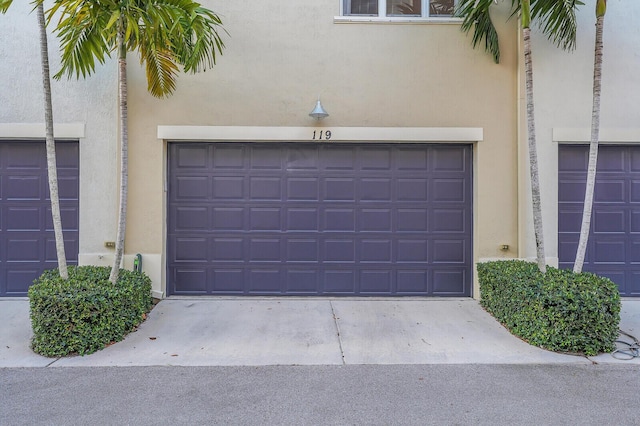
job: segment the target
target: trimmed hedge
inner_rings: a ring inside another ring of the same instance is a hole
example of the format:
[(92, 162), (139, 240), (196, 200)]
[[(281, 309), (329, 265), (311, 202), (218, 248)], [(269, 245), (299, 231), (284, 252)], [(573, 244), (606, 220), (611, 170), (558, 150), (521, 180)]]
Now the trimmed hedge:
[(110, 267), (82, 266), (77, 267), (69, 266), (69, 280), (62, 280), (57, 269), (45, 271), (28, 290), (31, 322), (33, 331), (32, 348), (36, 353), (50, 357), (57, 357), (72, 354), (90, 354), (105, 347), (112, 342), (119, 341), (143, 321), (152, 306), (151, 287), (151, 280), (143, 273), (121, 269), (117, 285), (112, 285), (108, 280), (110, 271)]
[(535, 263), (513, 260), (482, 263), (477, 265), (481, 296), (480, 304), (515, 335), (531, 344), (551, 351), (581, 353), (591, 356), (603, 352), (610, 352), (615, 349), (614, 341), (618, 338), (621, 305), (618, 287), (609, 279), (585, 272), (576, 274), (569, 270), (559, 270), (548, 266), (546, 274), (542, 274)]

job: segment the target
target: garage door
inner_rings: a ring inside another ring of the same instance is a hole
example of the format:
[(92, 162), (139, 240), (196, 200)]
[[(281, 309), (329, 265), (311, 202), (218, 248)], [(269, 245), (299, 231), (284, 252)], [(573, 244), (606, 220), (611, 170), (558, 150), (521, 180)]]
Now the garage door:
[[(45, 146), (44, 142), (29, 142), (25, 141), (7, 142), (2, 141), (0, 145), (0, 296), (24, 296), (35, 278), (45, 270), (57, 267), (57, 262), (49, 196)], [(57, 147), (57, 156), (60, 200), (67, 258), (70, 264), (76, 264), (78, 251), (78, 165), (79, 159), (77, 142), (58, 142)]]
[[(584, 270), (608, 277), (618, 284), (622, 296), (640, 296), (640, 146), (600, 146), (590, 237), (585, 259)], [(579, 239), (588, 161), (588, 146), (560, 146), (559, 155), (559, 259), (561, 268), (572, 268)]]
[(168, 244), (168, 293), (173, 294), (321, 295), (414, 295), (471, 296), (471, 233), (472, 216), (471, 146), (379, 145), (280, 143), (170, 143), (169, 147)]

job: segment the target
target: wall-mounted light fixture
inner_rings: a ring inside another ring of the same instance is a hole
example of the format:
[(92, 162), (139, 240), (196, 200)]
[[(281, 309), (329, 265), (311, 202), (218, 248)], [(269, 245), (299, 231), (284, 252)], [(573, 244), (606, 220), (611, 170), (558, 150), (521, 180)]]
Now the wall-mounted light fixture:
[(329, 116), (329, 114), (323, 107), (320, 100), (319, 96), (315, 107), (308, 115), (318, 120), (325, 118)]

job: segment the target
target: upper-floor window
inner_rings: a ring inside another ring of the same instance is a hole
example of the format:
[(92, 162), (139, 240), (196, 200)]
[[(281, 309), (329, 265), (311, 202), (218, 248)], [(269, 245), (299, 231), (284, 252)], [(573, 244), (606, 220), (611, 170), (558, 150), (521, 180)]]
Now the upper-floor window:
[(449, 18), (453, 16), (454, 10), (457, 0), (343, 0), (343, 16), (350, 16), (396, 17), (417, 17), (430, 18), (444, 17)]

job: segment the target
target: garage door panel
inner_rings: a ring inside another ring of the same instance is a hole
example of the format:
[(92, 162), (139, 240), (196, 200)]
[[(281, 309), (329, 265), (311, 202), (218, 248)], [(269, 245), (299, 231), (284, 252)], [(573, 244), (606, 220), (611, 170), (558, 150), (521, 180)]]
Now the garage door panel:
[(175, 152), (174, 159), (179, 168), (183, 170), (188, 169), (207, 169), (209, 156), (208, 147), (204, 145), (201, 146), (193, 145), (188, 146), (184, 146), (178, 147)]
[[(70, 176), (58, 175), (58, 186), (60, 203), (69, 200), (75, 201), (79, 199), (79, 185), (78, 176)], [(46, 199), (49, 200), (50, 198), (47, 193)]]
[(372, 170), (381, 171), (385, 170), (387, 171), (391, 169), (391, 154), (390, 150), (380, 147), (362, 147), (359, 152), (359, 169), (365, 171)]
[(388, 202), (392, 201), (391, 179), (387, 178), (363, 178), (359, 180), (360, 190), (360, 200), (367, 202), (377, 201)]
[(8, 232), (6, 243), (6, 252), (5, 263), (41, 263), (43, 251), (43, 242), (38, 233), (31, 232), (27, 233), (18, 233)]
[(261, 268), (259, 269), (251, 269), (249, 273), (249, 292), (268, 294), (280, 294), (283, 290), (282, 286), (284, 282), (280, 268)]
[(316, 231), (319, 227), (320, 222), (319, 217), (320, 213), (318, 208), (291, 208), (286, 211), (286, 229), (290, 231)]
[(586, 173), (583, 178), (577, 181), (576, 178), (568, 179), (563, 179), (562, 176), (559, 176), (559, 199), (564, 203), (578, 203), (581, 205), (581, 209), (584, 201), (584, 197), (586, 185)]
[(205, 294), (207, 290), (207, 286), (208, 282), (206, 269), (202, 268), (195, 268), (191, 267), (187, 268), (181, 268), (179, 267), (174, 269), (173, 282), (179, 286), (181, 292), (188, 294), (192, 293), (199, 294)]
[[(640, 296), (640, 271), (631, 271), (628, 273), (629, 277), (626, 281), (627, 285), (624, 292), (628, 296), (633, 296), (635, 297)], [(618, 282), (615, 279), (614, 282)]]
[[(45, 247), (45, 262), (49, 264), (51, 268), (57, 268), (57, 252), (56, 247), (55, 238), (51, 232), (51, 237), (47, 239)], [(79, 240), (71, 238), (65, 236), (64, 241), (65, 253), (77, 253), (79, 250)]]
[(304, 239), (286, 238), (286, 243), (287, 251), (286, 261), (291, 262), (304, 262), (315, 263), (320, 257), (319, 252), (320, 242), (316, 239)]
[(287, 159), (286, 166), (287, 170), (317, 170), (319, 166), (319, 157), (318, 150), (312, 146), (303, 146), (289, 145), (287, 151)]
[(245, 216), (245, 208), (241, 207), (218, 207), (213, 209), (213, 227), (212, 231), (237, 231), (244, 230), (246, 221)]
[(360, 263), (367, 263), (372, 262), (377, 263), (390, 263), (392, 260), (392, 241), (387, 239), (365, 239), (359, 242), (360, 254)]
[(210, 191), (209, 186), (209, 179), (205, 176), (177, 176), (175, 182), (176, 183), (174, 192), (175, 200), (188, 200), (193, 199), (198, 200), (207, 199)]
[(426, 172), (428, 169), (428, 158), (427, 153), (424, 149), (408, 148), (399, 148), (397, 151), (397, 170), (401, 171), (420, 172)]
[(281, 218), (281, 208), (271, 207), (269, 208), (251, 208), (249, 213), (250, 217), (249, 220), (250, 226), (249, 231), (279, 231), (283, 229)]
[(220, 269), (213, 269), (213, 278), (212, 289), (218, 292), (233, 293), (241, 293), (244, 291), (245, 275), (245, 271), (242, 269)]
[(428, 271), (420, 270), (398, 270), (397, 275), (397, 293), (414, 294), (423, 294), (429, 292), (428, 283), (429, 282), (428, 275)]
[(615, 233), (624, 233), (628, 227), (626, 220), (626, 211), (605, 211), (599, 210), (592, 213), (592, 220), (593, 232), (606, 234)]
[(356, 293), (356, 271), (352, 270), (339, 270), (325, 269), (323, 276), (324, 280), (324, 292), (332, 294), (352, 294)]
[(250, 160), (251, 168), (257, 170), (264, 170), (279, 171), (283, 169), (283, 158), (281, 149), (275, 149), (272, 147), (266, 147), (254, 146), (246, 148), (250, 150)]
[(466, 262), (465, 255), (465, 247), (466, 245), (464, 240), (433, 240), (433, 264), (448, 263), (456, 263), (463, 264)]
[[(311, 144), (302, 146), (291, 143), (207, 143), (210, 164), (229, 155), (240, 169), (210, 167), (203, 173), (195, 174), (191, 166), (183, 169), (173, 158), (187, 143), (169, 143), (169, 249), (168, 276), (176, 279), (175, 270), (206, 269), (208, 273), (190, 281), (183, 293), (180, 282), (169, 283), (170, 294), (192, 294), (203, 291), (202, 280), (208, 280), (203, 290), (208, 294), (292, 294), (434, 295), (433, 270), (438, 264), (447, 266), (447, 272), (469, 281), (471, 265), (471, 150), (469, 146)], [(436, 209), (430, 190), (436, 181), (445, 183), (440, 190), (451, 192), (452, 184), (460, 194), (444, 194)], [(457, 284), (458, 294), (447, 284), (442, 295), (470, 296), (470, 282)], [(181, 179), (195, 185), (181, 197), (175, 195)], [(440, 172), (434, 172), (434, 158), (441, 149), (445, 149)], [(211, 183), (211, 188), (197, 188), (198, 181)]]
[(421, 262), (428, 263), (428, 240), (424, 239), (400, 239), (397, 243), (397, 253), (396, 261), (399, 263), (410, 262), (408, 263), (417, 262)]
[(341, 178), (328, 178), (324, 179), (324, 201), (329, 202), (352, 202), (356, 200), (355, 186), (356, 188), (355, 178), (351, 177), (343, 177)]
[[(243, 169), (245, 165), (244, 147), (240, 146), (219, 146), (217, 147), (213, 147), (214, 152), (213, 155), (213, 167), (219, 169), (225, 170), (226, 169), (234, 170)], [(203, 153), (205, 160), (210, 157), (205, 153)]]
[(282, 190), (281, 179), (276, 177), (270, 177), (261, 176), (250, 178), (250, 201), (280, 201), (282, 198)]
[(43, 200), (45, 197), (44, 193), (43, 176), (29, 176), (25, 175), (21, 176), (12, 175), (5, 178), (3, 182), (5, 186), (3, 189), (4, 199), (11, 201), (34, 201)]
[(356, 227), (355, 210), (354, 208), (326, 208), (324, 211), (324, 230), (329, 232), (348, 231), (355, 231)]
[[(55, 250), (51, 250), (53, 239), (52, 224), (48, 186), (45, 143), (38, 141), (1, 141), (0, 149), (0, 296), (25, 296), (34, 279), (46, 269), (56, 268), (57, 264)], [(57, 142), (56, 147), (61, 211), (67, 259), (68, 264), (77, 264), (78, 244), (78, 170), (79, 162), (77, 142)]]
[(428, 184), (427, 179), (421, 178), (401, 178), (397, 180), (397, 198), (398, 202), (426, 202), (428, 198), (427, 192)]
[(433, 226), (432, 233), (439, 233), (452, 234), (461, 233), (467, 233), (467, 223), (471, 221), (466, 217), (468, 212), (464, 209), (434, 209), (432, 213), (433, 221)]
[(431, 201), (436, 203), (445, 202), (453, 202), (466, 203), (467, 196), (464, 179), (434, 179), (433, 184), (433, 193)]
[[(585, 262), (584, 270), (611, 278), (618, 286), (623, 296), (637, 295), (633, 289), (640, 286), (640, 254), (638, 236), (640, 229), (640, 211), (637, 204), (640, 198), (640, 146), (600, 146), (591, 227)], [(574, 263), (582, 218), (582, 205), (584, 197), (588, 151), (588, 146), (560, 146), (559, 151), (558, 237), (559, 267), (572, 269)]]
[[(630, 182), (630, 197), (629, 202), (632, 203), (640, 203), (640, 180), (636, 180), (632, 179)], [(639, 173), (640, 175), (640, 170)]]
[(370, 209), (366, 208), (364, 209), (359, 209), (359, 230), (362, 232), (393, 232), (392, 223), (392, 210), (387, 208), (381, 209)]
[(396, 230), (402, 232), (426, 232), (428, 229), (428, 214), (427, 209), (398, 208), (397, 211), (397, 223)]
[(355, 249), (356, 245), (354, 239), (326, 239), (324, 242), (324, 258), (326, 262), (331, 262), (354, 263), (356, 258), (355, 253)]
[(208, 258), (208, 243), (207, 238), (201, 237), (176, 237), (172, 246), (175, 248), (173, 260), (176, 262), (207, 262)]
[(442, 149), (435, 150), (433, 156), (433, 169), (437, 172), (466, 172), (469, 166), (468, 153), (469, 152), (455, 148), (440, 148)]
[(275, 262), (279, 263), (282, 257), (281, 254), (281, 240), (278, 238), (251, 238), (249, 241), (249, 261), (254, 262)]
[(314, 177), (287, 178), (287, 199), (295, 201), (319, 201), (319, 179)]
[(347, 147), (343, 146), (328, 150), (321, 150), (321, 160), (322, 168), (326, 171), (334, 171), (345, 172), (354, 171), (356, 167), (355, 157), (356, 159), (356, 149), (352, 147)]
[(6, 231), (38, 231), (42, 228), (44, 220), (43, 218), (44, 214), (41, 207), (38, 206), (34, 207), (8, 207), (6, 210)]
[(244, 178), (241, 176), (221, 176), (213, 178), (213, 193), (214, 199), (227, 200), (243, 200), (245, 195), (244, 192)]
[[(604, 181), (596, 182), (594, 193), (594, 203), (604, 203), (608, 204), (613, 203), (624, 203), (626, 200), (626, 186), (624, 181), (620, 180), (610, 180)], [(582, 196), (584, 197), (584, 192)]]
[(366, 294), (388, 294), (393, 292), (392, 271), (387, 270), (363, 269), (360, 274), (360, 292)]
[(173, 207), (173, 212), (170, 216), (173, 223), (169, 225), (178, 230), (187, 232), (200, 231), (207, 232), (211, 227), (209, 216), (209, 208), (205, 207), (189, 207), (185, 206), (183, 207)]
[(433, 271), (433, 290), (434, 294), (442, 295), (451, 294), (462, 294), (466, 291), (465, 286), (467, 282), (465, 275), (467, 271), (461, 270), (437, 269)]
[(625, 165), (628, 157), (623, 150), (611, 149), (599, 149), (598, 154), (598, 159), (597, 172), (600, 173), (606, 174), (611, 172), (624, 173), (626, 169)]
[(43, 273), (44, 268), (40, 266), (34, 267), (31, 265), (13, 265), (6, 275), (6, 280), (7, 284), (6, 289), (5, 296), (24, 296), (26, 293), (24, 283), (31, 283)]
[(213, 243), (212, 256), (208, 256), (205, 251), (203, 258), (203, 261), (226, 262), (236, 262), (241, 263), (245, 261), (245, 242), (243, 238), (214, 238)]
[(286, 291), (289, 293), (303, 293), (314, 294), (318, 292), (319, 284), (319, 274), (317, 270), (303, 270), (289, 269), (286, 274)]

